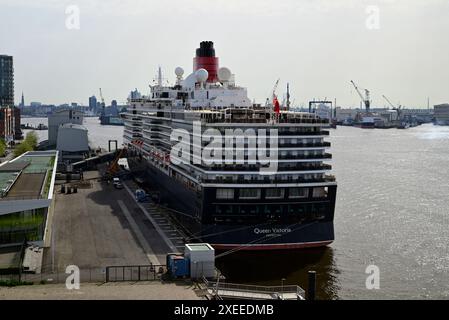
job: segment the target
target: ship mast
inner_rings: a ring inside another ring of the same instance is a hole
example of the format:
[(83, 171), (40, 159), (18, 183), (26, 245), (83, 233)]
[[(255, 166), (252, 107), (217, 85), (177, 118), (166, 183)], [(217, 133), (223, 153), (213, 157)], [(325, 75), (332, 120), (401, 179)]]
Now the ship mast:
[(160, 65), (158, 68), (158, 86), (161, 87), (162, 87), (162, 73)]

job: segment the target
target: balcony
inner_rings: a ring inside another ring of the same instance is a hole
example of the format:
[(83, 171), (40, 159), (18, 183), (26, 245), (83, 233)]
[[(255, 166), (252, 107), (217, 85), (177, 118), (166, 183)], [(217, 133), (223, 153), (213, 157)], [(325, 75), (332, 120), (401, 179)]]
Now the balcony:
[[(202, 165), (200, 168), (206, 171), (211, 171), (234, 172), (239, 171), (244, 172), (250, 174), (257, 173), (261, 170), (259, 166), (253, 166), (249, 167), (248, 165), (229, 164), (225, 164), (221, 166), (212, 166), (210, 167)], [(278, 171), (282, 172), (283, 171), (316, 171), (331, 170), (332, 166), (327, 164), (315, 165), (312, 164), (308, 165), (298, 164), (300, 163), (296, 164), (298, 165), (285, 167), (281, 166), (278, 167)]]
[(283, 147), (302, 148), (323, 147), (330, 147), (332, 143), (328, 142), (323, 142), (321, 143), (279, 143), (278, 147)]
[(336, 180), (335, 176), (331, 175), (327, 175), (322, 178), (314, 178), (310, 179), (300, 178), (292, 179), (294, 178), (286, 179), (271, 179), (265, 175), (263, 179), (256, 179), (254, 178), (250, 179), (246, 179), (239, 177), (236, 179), (232, 177), (218, 177), (214, 179), (208, 179), (202, 178), (200, 182), (202, 183), (221, 184), (281, 184), (304, 183), (322, 183), (335, 182)]

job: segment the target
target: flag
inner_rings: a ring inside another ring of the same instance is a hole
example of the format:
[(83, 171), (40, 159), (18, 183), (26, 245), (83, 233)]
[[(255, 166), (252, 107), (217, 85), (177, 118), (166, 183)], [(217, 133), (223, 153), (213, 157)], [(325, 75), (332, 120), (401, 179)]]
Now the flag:
[(279, 102), (277, 98), (277, 96), (274, 96), (273, 102), (274, 108), (275, 113), (278, 114), (280, 113), (280, 106)]

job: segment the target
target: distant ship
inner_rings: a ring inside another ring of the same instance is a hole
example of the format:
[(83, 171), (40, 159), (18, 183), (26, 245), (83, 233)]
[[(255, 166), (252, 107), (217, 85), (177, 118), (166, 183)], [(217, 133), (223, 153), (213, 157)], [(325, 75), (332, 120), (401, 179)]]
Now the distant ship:
[[(329, 125), (327, 121), (311, 113), (280, 109), (276, 98), (268, 106), (252, 103), (245, 88), (236, 86), (234, 76), (228, 68), (220, 68), (212, 41), (204, 41), (196, 51), (193, 72), (184, 78), (184, 70), (179, 67), (175, 69), (176, 81), (172, 86), (163, 85), (160, 69), (157, 84), (152, 87), (149, 95), (138, 98), (129, 98), (127, 111), (121, 114), (125, 123), (124, 140), (128, 153), (128, 162), (131, 169), (142, 174), (143, 180), (160, 190), (160, 199), (171, 207), (179, 222), (188, 231), (190, 240), (208, 242), (217, 249), (261, 250), (290, 249), (324, 246), (334, 241), (334, 215), (337, 187), (336, 178), (329, 174), (331, 167), (327, 162), (333, 157), (325, 151), (331, 146), (325, 139), (329, 131), (322, 129)], [(219, 145), (226, 151), (222, 154), (213, 154), (215, 162), (207, 162), (201, 159), (210, 146), (204, 138), (212, 133), (225, 135), (228, 130), (244, 133), (246, 141), (240, 144), (233, 140), (229, 143), (217, 139)], [(266, 163), (252, 162), (253, 156), (259, 152), (250, 142), (256, 132), (260, 138), (259, 129), (269, 131), (270, 141), (264, 152), (276, 150), (277, 158)], [(186, 144), (189, 162), (174, 161), (173, 149), (181, 144), (180, 139), (174, 139), (173, 131), (187, 133), (185, 138), (194, 145)], [(230, 149), (241, 153), (243, 161), (238, 161), (236, 156), (227, 162), (226, 154)], [(277, 165), (277, 170), (268, 174), (260, 173), (270, 165)], [(277, 149), (271, 132), (277, 131)]]
[(120, 116), (106, 115), (102, 114), (99, 118), (100, 120), (100, 124), (103, 125), (115, 125), (122, 126), (124, 125), (124, 121), (123, 120)]

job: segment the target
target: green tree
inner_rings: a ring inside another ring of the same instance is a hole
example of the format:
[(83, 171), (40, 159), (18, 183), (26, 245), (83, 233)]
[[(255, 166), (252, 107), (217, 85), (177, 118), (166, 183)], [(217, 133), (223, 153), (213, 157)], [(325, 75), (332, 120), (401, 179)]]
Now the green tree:
[(5, 155), (5, 154), (7, 147), (6, 142), (2, 139), (0, 139), (0, 157)]
[(17, 157), (28, 151), (30, 151), (34, 150), (37, 146), (38, 142), (38, 138), (35, 132), (33, 131), (32, 131), (28, 133), (27, 134), (25, 138), (20, 144), (16, 145), (15, 149), (14, 150), (14, 156)]
[(28, 133), (27, 134), (25, 138), (25, 141), (31, 146), (33, 150), (36, 149), (38, 142), (38, 137), (34, 130)]

